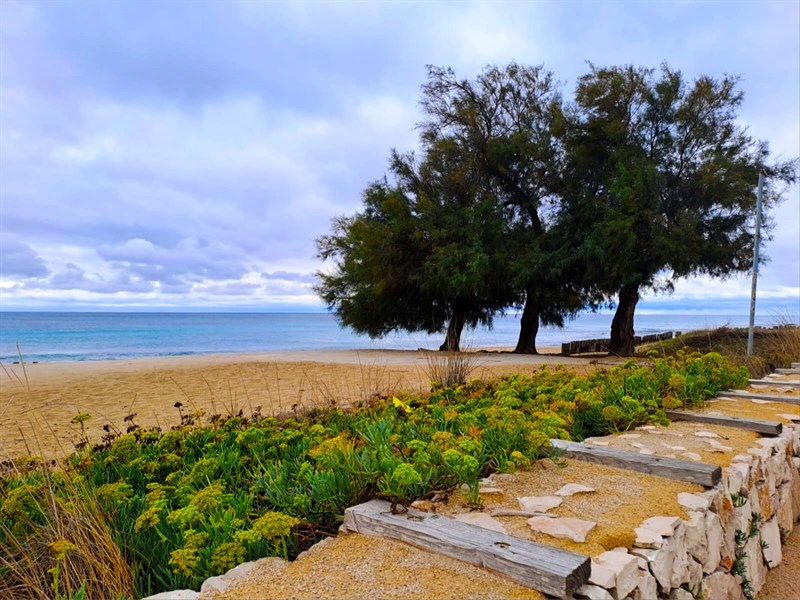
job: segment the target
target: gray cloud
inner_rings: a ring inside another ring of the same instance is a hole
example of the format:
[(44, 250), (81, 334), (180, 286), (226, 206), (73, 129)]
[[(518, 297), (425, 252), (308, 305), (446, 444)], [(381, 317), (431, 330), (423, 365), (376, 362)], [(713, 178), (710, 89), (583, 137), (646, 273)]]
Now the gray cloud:
[(8, 236), (0, 236), (0, 276), (7, 277), (19, 276), (24, 278), (35, 277), (44, 277), (50, 272), (42, 258), (28, 245)]
[[(746, 97), (741, 116), (755, 137), (769, 138), (776, 152), (797, 154), (800, 106), (799, 7), (789, 3), (747, 4), (721, 13), (711, 4), (601, 4), (576, 12), (570, 5), (548, 4), (445, 3), (407, 4), (214, 2), (150, 3), (99, 0), (32, 2), (5, 0), (0, 25), (0, 253), (5, 299), (38, 306), (103, 303), (172, 302), (200, 305), (251, 300), (255, 306), (277, 297), (311, 302), (316, 236), (326, 233), (332, 216), (357, 210), (364, 185), (384, 173), (390, 147), (411, 150), (416, 144), (417, 101), (426, 63), (451, 65), (466, 77), (490, 62), (544, 63), (566, 81), (566, 94), (589, 58), (598, 64), (634, 62), (656, 65), (665, 59), (690, 74), (744, 73)], [(800, 202), (796, 187), (778, 210), (776, 238), (768, 250), (774, 260), (763, 272), (764, 285), (776, 289), (799, 287)]]

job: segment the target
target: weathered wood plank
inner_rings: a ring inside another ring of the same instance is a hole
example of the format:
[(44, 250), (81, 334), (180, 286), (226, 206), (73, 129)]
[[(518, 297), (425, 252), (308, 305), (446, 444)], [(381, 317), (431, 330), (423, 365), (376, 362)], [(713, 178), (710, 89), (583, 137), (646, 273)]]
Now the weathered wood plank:
[(794, 396), (756, 393), (740, 390), (728, 390), (719, 393), (718, 397), (722, 398), (726, 397), (733, 398), (744, 398), (764, 400), (775, 402), (780, 402), (792, 404), (800, 404), (800, 396)]
[(800, 362), (792, 362), (791, 365), (792, 368), (795, 369), (800, 369)]
[(794, 368), (788, 369), (778, 368), (774, 370), (775, 375), (776, 374), (800, 374), (800, 368)]
[(717, 466), (651, 455), (644, 455), (636, 453), (592, 446), (587, 444), (550, 439), (551, 446), (564, 450), (567, 457), (624, 469), (636, 471), (681, 481), (686, 481), (699, 484), (708, 487), (712, 487), (718, 483), (721, 477), (721, 468)]
[(439, 515), (409, 509), (408, 513), (392, 514), (388, 501), (374, 500), (346, 509), (341, 530), (396, 539), (426, 550), (443, 554), (502, 574), (517, 582), (552, 596), (563, 598), (571, 596), (590, 576), (590, 560), (584, 556), (525, 540), (458, 521)]
[(775, 379), (770, 380), (766, 379), (750, 379), (749, 384), (753, 386), (757, 386), (761, 385), (766, 386), (774, 386), (779, 387), (783, 386), (790, 387), (800, 387), (800, 381), (787, 381)]
[(753, 431), (767, 435), (779, 435), (782, 430), (782, 426), (781, 422), (771, 421), (755, 420), (730, 416), (687, 411), (674, 411), (669, 410), (665, 411), (667, 418), (673, 421), (683, 421), (712, 424)]

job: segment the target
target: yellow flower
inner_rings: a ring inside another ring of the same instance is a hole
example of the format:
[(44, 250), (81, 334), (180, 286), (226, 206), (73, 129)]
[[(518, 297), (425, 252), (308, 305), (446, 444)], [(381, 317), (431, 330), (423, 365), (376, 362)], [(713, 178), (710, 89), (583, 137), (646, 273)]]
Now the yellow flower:
[(136, 519), (134, 527), (135, 532), (138, 533), (157, 526), (160, 522), (160, 515), (162, 514), (163, 510), (161, 506), (151, 506), (146, 510)]
[(61, 538), (48, 545), (48, 548), (57, 561), (65, 558), (67, 554), (77, 549), (76, 545), (63, 538)]
[(395, 407), (401, 409), (407, 413), (411, 413), (412, 409), (408, 405), (395, 396), (392, 397), (392, 402)]

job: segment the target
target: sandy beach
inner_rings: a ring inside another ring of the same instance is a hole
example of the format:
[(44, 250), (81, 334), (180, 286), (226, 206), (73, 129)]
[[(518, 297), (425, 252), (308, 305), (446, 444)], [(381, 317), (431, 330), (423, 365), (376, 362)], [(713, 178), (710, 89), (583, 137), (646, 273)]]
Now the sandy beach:
[[(70, 452), (79, 438), (80, 427), (70, 422), (77, 413), (89, 413), (93, 417), (86, 423), (89, 442), (100, 443), (105, 424), (123, 431), (127, 426), (126, 417), (134, 415), (133, 422), (143, 427), (159, 426), (166, 429), (180, 422), (180, 412), (174, 405), (179, 402), (183, 413), (203, 413), (205, 419), (215, 414), (235, 414), (241, 409), (247, 415), (259, 407), (264, 415), (301, 411), (316, 406), (347, 406), (389, 393), (429, 391), (428, 361), (438, 355), (427, 351), (347, 350), (258, 353), (240, 353), (82, 362), (57, 362), (4, 366), (0, 382), (0, 460), (27, 454), (53, 456)], [(473, 377), (488, 377), (535, 370), (546, 364), (562, 364), (582, 370), (594, 368), (590, 359), (558, 356), (556, 348), (543, 348), (544, 354), (529, 356), (497, 351), (475, 352)]]

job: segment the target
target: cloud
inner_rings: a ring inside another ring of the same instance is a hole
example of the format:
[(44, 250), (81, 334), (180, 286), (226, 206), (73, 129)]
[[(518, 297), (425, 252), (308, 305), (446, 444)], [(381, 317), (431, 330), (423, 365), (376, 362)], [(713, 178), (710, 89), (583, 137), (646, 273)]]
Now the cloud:
[(0, 236), (0, 277), (12, 277), (17, 276), (25, 278), (34, 277), (42, 277), (49, 274), (49, 270), (40, 256), (28, 245), (9, 236)]
[[(746, 4), (721, 14), (712, 4), (584, 4), (579, 11), (566, 4), (489, 2), (404, 4), (215, 2), (146, 4), (126, 0), (34, 3), (7, 0), (0, 23), (0, 255), (4, 306), (207, 306), (320, 305), (311, 289), (318, 264), (313, 239), (328, 232), (332, 217), (357, 211), (365, 184), (384, 175), (389, 149), (412, 150), (417, 146), (418, 98), (427, 63), (453, 66), (461, 76), (472, 76), (486, 63), (543, 63), (564, 81), (567, 95), (589, 59), (599, 64), (634, 62), (657, 66), (664, 58), (690, 75), (743, 73), (746, 96), (740, 116), (755, 137), (769, 139), (775, 152), (793, 157), (800, 147), (800, 34), (797, 29), (800, 7), (791, 3)], [(777, 210), (775, 239), (765, 248), (773, 261), (763, 269), (760, 289), (766, 294), (794, 294), (800, 286), (800, 197), (796, 186)], [(692, 280), (678, 283), (672, 302), (691, 297), (706, 303), (750, 294), (746, 284)]]

